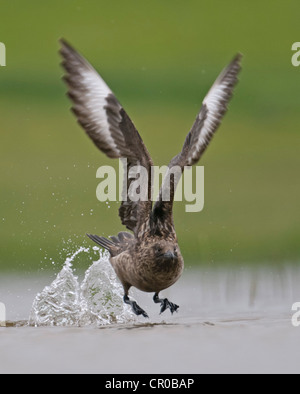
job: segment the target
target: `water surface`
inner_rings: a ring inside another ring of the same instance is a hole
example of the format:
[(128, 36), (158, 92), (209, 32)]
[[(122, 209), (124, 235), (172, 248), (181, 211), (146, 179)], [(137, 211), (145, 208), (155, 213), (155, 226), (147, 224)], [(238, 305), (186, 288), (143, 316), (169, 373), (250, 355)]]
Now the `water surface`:
[(153, 303), (152, 296), (135, 290), (132, 295), (149, 314), (149, 319), (134, 316), (128, 307), (120, 302), (122, 295), (120, 286), (103, 259), (102, 266), (96, 261), (88, 271), (76, 277), (71, 261), (66, 262), (57, 278), (46, 274), (0, 275), (0, 301), (5, 303), (7, 311), (7, 326), (0, 329), (0, 373), (7, 373), (177, 373), (210, 373), (243, 372), (300, 373), (299, 329), (291, 325), (291, 308), (293, 303), (300, 300), (300, 268), (292, 266), (279, 270), (272, 270), (265, 268), (247, 269), (187, 269), (179, 282), (162, 294), (180, 306), (179, 311), (172, 316), (169, 311), (159, 316), (159, 306)]

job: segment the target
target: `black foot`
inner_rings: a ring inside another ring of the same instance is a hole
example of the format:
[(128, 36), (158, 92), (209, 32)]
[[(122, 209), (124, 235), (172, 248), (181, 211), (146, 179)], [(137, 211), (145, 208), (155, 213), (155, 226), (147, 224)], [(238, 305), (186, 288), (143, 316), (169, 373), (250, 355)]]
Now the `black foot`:
[(137, 315), (142, 315), (146, 318), (148, 318), (149, 317), (145, 311), (134, 301), (130, 300), (128, 296), (126, 295), (124, 295), (124, 302), (132, 307), (133, 312)]
[(169, 308), (172, 314), (179, 308), (179, 306), (171, 302), (166, 298), (164, 299), (160, 299), (157, 292), (155, 294), (153, 298), (153, 299), (155, 303), (160, 303), (161, 305), (161, 309), (160, 314), (164, 312), (167, 308)]

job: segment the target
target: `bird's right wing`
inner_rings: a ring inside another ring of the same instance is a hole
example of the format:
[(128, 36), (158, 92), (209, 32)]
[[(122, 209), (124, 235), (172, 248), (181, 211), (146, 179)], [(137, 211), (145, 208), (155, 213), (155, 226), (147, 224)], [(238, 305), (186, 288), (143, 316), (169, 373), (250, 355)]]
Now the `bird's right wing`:
[[(221, 73), (213, 85), (204, 99), (199, 113), (192, 127), (185, 140), (181, 153), (174, 157), (169, 164), (167, 172), (157, 200), (153, 209), (153, 213), (154, 223), (159, 227), (163, 227), (165, 222), (171, 219), (174, 196), (176, 187), (185, 166), (191, 166), (198, 162), (201, 157), (208, 146), (222, 119), (227, 110), (228, 103), (232, 96), (234, 87), (238, 81), (237, 77), (241, 67), (240, 64), (242, 55), (238, 54), (226, 68)], [(169, 196), (168, 201), (164, 200), (164, 196)], [(178, 171), (171, 172), (175, 167)]]
[(122, 201), (119, 213), (122, 223), (129, 229), (135, 232), (138, 232), (139, 225), (149, 218), (152, 209), (151, 194), (151, 171), (152, 161), (148, 152), (138, 132), (127, 114), (115, 96), (105, 82), (90, 64), (74, 49), (64, 40), (61, 40), (61, 46), (60, 53), (63, 59), (62, 65), (66, 72), (64, 79), (68, 87), (68, 94), (73, 104), (72, 110), (77, 118), (78, 122), (83, 128), (96, 146), (110, 158), (127, 158), (127, 176), (133, 167), (143, 166), (146, 170), (148, 175), (148, 183), (145, 183), (146, 193), (148, 197), (147, 201), (133, 201), (130, 197), (130, 186), (134, 178), (129, 176), (125, 183), (123, 194), (126, 198)]

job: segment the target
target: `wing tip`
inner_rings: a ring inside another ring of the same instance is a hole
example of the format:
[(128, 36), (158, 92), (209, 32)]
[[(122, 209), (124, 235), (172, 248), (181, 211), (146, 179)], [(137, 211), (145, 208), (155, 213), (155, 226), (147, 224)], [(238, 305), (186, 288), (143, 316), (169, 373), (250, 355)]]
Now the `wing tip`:
[(234, 62), (241, 62), (241, 60), (242, 60), (244, 56), (243, 53), (239, 52), (237, 52), (233, 59)]
[(67, 49), (73, 51), (71, 52), (76, 52), (74, 48), (72, 46), (65, 38), (61, 37), (58, 41), (61, 46), (61, 47), (60, 51), (64, 49)]
[(244, 55), (240, 52), (238, 52), (234, 57), (229, 67), (234, 66), (236, 66), (236, 74), (238, 74), (240, 72), (241, 68), (242, 58), (243, 60)]
[(61, 38), (57, 41), (59, 42), (61, 46), (58, 52), (62, 58), (61, 66), (62, 66), (64, 70), (70, 73), (70, 67), (72, 70), (72, 72), (76, 72), (76, 68), (74, 65), (91, 69), (93, 69), (93, 68), (90, 64), (65, 38)]

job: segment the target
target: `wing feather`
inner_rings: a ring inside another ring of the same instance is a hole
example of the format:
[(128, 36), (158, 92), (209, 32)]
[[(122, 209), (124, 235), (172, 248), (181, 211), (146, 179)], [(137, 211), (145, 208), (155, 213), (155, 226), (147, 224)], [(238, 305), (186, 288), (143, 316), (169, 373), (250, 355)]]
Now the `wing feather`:
[[(110, 158), (127, 158), (127, 175), (131, 167), (141, 165), (147, 169), (149, 182), (145, 187), (148, 187), (148, 195), (151, 196), (151, 171), (152, 161), (148, 152), (138, 132), (127, 114), (111, 90), (102, 78), (88, 62), (74, 49), (64, 40), (60, 40), (61, 44), (60, 53), (63, 59), (62, 65), (66, 72), (64, 79), (68, 87), (68, 95), (73, 104), (72, 110), (76, 117), (78, 122), (83, 128), (96, 146)], [(146, 202), (140, 201), (135, 202), (130, 200), (129, 190), (132, 179), (128, 178), (122, 195), (126, 195), (126, 199), (121, 204), (119, 214), (122, 222), (129, 229), (138, 233), (139, 224), (148, 218), (151, 212), (152, 207), (151, 198)]]
[[(199, 113), (192, 127), (185, 140), (181, 153), (174, 157), (169, 164), (168, 169), (157, 200), (154, 206), (153, 213), (154, 223), (160, 222), (162, 226), (166, 220), (171, 220), (174, 196), (179, 177), (176, 177), (171, 174), (173, 167), (177, 166), (182, 174), (185, 166), (191, 166), (197, 163), (205, 151), (219, 126), (223, 117), (227, 110), (228, 104), (233, 94), (234, 87), (238, 81), (238, 74), (241, 68), (240, 64), (242, 58), (242, 54), (237, 54), (230, 64), (224, 69), (214, 83), (204, 99)], [(163, 195), (171, 196), (168, 201), (163, 201)], [(170, 193), (165, 193), (166, 188), (170, 188)]]

